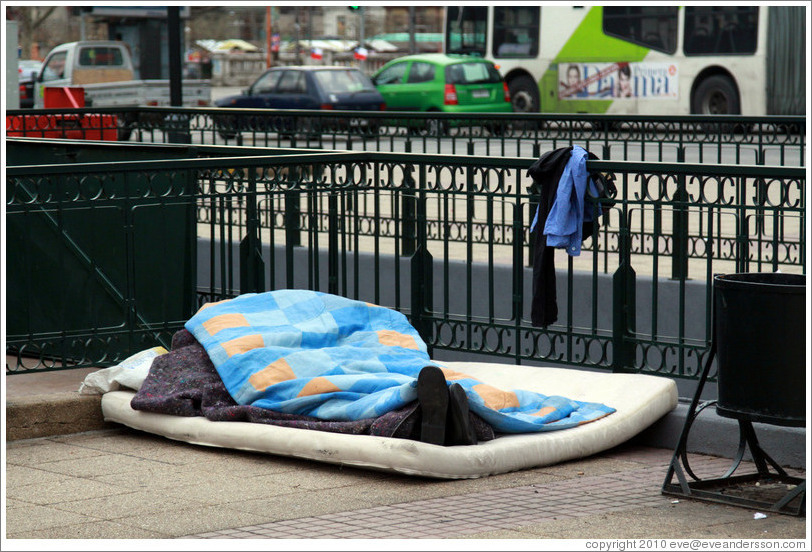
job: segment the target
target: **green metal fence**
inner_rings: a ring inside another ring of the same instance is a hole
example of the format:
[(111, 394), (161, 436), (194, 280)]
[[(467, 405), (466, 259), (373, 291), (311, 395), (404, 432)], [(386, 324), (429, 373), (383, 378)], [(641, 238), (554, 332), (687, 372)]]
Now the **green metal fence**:
[[(196, 296), (181, 298), (183, 305), (233, 296), (237, 293), (294, 287), (326, 291), (385, 305), (405, 312), (437, 356), (474, 353), (512, 362), (558, 363), (607, 370), (648, 372), (679, 378), (697, 378), (709, 343), (711, 275), (724, 272), (765, 271), (806, 272), (805, 229), (806, 172), (804, 168), (608, 161), (591, 161), (588, 168), (614, 175), (619, 193), (602, 226), (612, 232), (590, 235), (581, 257), (557, 256), (559, 321), (543, 329), (531, 326), (529, 316), (533, 274), (524, 261), (534, 204), (527, 169), (534, 159), (513, 157), (279, 150), (259, 150), (178, 146), (191, 158), (130, 162), (12, 166), (7, 168), (7, 219), (21, 250), (35, 247), (26, 223), (35, 217), (51, 229), (51, 239), (81, 243), (61, 221), (110, 209), (125, 223), (121, 229), (82, 239), (121, 244), (118, 267), (98, 263), (85, 247), (85, 281), (120, 282), (119, 316), (98, 317), (98, 294), (75, 288), (75, 279), (56, 280), (46, 302), (34, 285), (36, 271), (50, 268), (9, 258), (7, 292), (20, 294), (20, 309), (41, 309), (58, 319), (71, 311), (70, 295), (85, 297), (86, 327), (60, 331), (7, 330), (7, 373), (70, 366), (104, 366), (153, 343), (165, 343), (193, 311), (145, 315), (141, 305), (172, 294), (172, 268), (195, 262)], [(194, 206), (198, 212), (195, 239), (150, 239), (153, 270), (147, 274), (140, 269), (138, 236), (144, 224), (171, 233), (174, 205)], [(145, 277), (152, 282), (148, 290), (137, 286)], [(74, 247), (62, 259), (78, 255)]]
[(140, 107), (123, 109), (101, 108), (8, 111), (7, 126), (8, 136), (99, 139), (101, 132), (108, 139), (107, 127), (115, 125), (120, 140), (157, 143), (182, 143), (396, 152), (437, 153), (538, 158), (543, 151), (577, 143), (605, 160), (625, 160), (791, 166), (804, 166), (806, 153), (806, 118), (797, 116), (666, 116), (555, 114), (477, 114), (468, 116), (446, 113), (355, 112), (249, 109)]
[[(632, 255), (655, 256), (659, 258), (660, 272), (675, 278), (697, 271), (706, 257), (710, 256), (717, 262), (727, 261), (727, 267), (733, 267), (741, 243), (754, 252), (752, 263), (756, 270), (776, 269), (800, 264), (801, 254), (796, 237), (784, 235), (783, 224), (774, 229), (765, 228), (762, 216), (755, 223), (734, 228), (729, 224), (725, 224), (725, 231), (719, 234), (713, 248), (707, 248), (705, 232), (708, 221), (695, 212), (677, 211), (656, 214), (641, 221), (630, 245)], [(183, 155), (211, 157), (258, 155), (289, 155), (306, 151), (286, 148), (259, 148), (191, 145), (179, 150), (170, 145), (122, 143), (116, 149), (125, 148), (133, 159), (168, 157), (179, 155), (166, 152), (183, 151)], [(353, 207), (361, 223), (357, 230), (363, 239), (370, 239), (376, 231), (386, 237), (398, 233), (402, 254), (412, 254), (415, 250), (415, 239), (407, 226), (415, 224), (406, 211), (406, 217), (394, 218), (394, 211), (378, 214), (379, 222), (374, 228), (371, 222), (376, 214), (367, 211), (368, 202), (361, 201)], [(618, 257), (613, 255), (621, 238), (618, 225), (610, 224), (600, 227), (597, 240), (588, 240), (583, 247), (584, 252), (598, 256), (600, 270), (607, 274), (618, 267)], [(426, 224), (427, 240), (434, 242), (448, 241), (455, 244), (466, 241), (461, 230), (468, 224), (459, 211), (451, 213), (451, 220), (444, 220), (443, 215), (430, 212)], [(297, 206), (290, 201), (285, 215), (266, 220), (267, 224), (300, 240), (311, 224), (323, 231), (326, 225), (324, 220), (313, 221)], [(492, 221), (474, 220), (474, 244), (481, 240), (479, 236), (489, 227), (504, 244), (512, 244), (513, 237), (505, 218), (501, 216)], [(47, 140), (28, 145), (35, 159), (52, 153)], [(209, 206), (201, 203), (197, 208), (197, 219), (201, 224), (212, 221)], [(228, 223), (244, 232), (246, 225), (245, 212), (237, 211)], [(532, 239), (526, 230), (521, 239), (526, 244), (525, 263), (532, 264)], [(777, 236), (778, 253), (767, 257), (765, 247)], [(770, 200), (761, 185), (754, 200), (759, 205)], [(413, 175), (404, 174), (404, 185), (414, 185)], [(81, 153), (78, 159), (88, 161), (97, 157), (88, 158), (88, 153)], [(447, 224), (452, 232), (444, 233), (440, 230)], [(614, 211), (609, 214), (610, 221), (618, 215)], [(677, 248), (683, 253), (676, 255), (670, 253)], [(88, 152), (91, 145), (85, 145), (81, 151)]]

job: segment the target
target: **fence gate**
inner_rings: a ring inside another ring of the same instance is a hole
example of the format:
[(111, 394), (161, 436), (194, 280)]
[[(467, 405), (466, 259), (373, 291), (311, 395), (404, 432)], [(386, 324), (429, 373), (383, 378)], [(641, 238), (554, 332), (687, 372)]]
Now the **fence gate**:
[[(188, 318), (193, 313), (196, 286), (194, 180), (192, 172), (114, 172), (91, 175), (71, 172), (71, 163), (126, 161), (188, 157), (188, 148), (178, 147), (136, 152), (131, 147), (95, 147), (89, 144), (65, 145), (8, 143), (7, 156), (8, 165), (52, 165), (59, 177), (45, 182), (35, 177), (7, 181), (7, 306), (6, 333), (10, 351), (17, 354), (17, 369), (23, 370), (28, 356), (35, 362), (46, 359), (73, 359), (78, 363), (104, 363), (123, 353), (159, 344), (169, 347), (170, 327)], [(15, 372), (13, 361), (8, 368)]]

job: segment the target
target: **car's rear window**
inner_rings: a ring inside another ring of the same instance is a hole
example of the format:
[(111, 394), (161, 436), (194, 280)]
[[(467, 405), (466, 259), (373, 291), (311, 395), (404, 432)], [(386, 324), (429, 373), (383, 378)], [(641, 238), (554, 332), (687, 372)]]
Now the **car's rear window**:
[(446, 82), (449, 84), (469, 84), (496, 83), (501, 81), (501, 77), (496, 68), (491, 63), (477, 62), (465, 62), (446, 66)]
[(370, 80), (362, 73), (356, 70), (325, 70), (323, 71), (315, 71), (314, 76), (316, 80), (326, 93), (348, 93), (366, 90), (375, 90)]
[(80, 49), (79, 58), (79, 65), (84, 66), (124, 66), (124, 61), (121, 50), (116, 47), (85, 47)]

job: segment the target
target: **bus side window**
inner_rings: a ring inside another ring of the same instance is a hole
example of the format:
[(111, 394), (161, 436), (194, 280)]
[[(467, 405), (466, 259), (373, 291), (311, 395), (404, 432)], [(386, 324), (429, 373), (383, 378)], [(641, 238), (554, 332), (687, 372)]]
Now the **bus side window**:
[(756, 52), (757, 42), (758, 7), (714, 6), (686, 6), (685, 11), (684, 49), (685, 55), (730, 54), (750, 54)]
[(539, 50), (540, 8), (529, 6), (495, 6), (494, 11), (493, 36), (492, 53), (494, 57), (537, 57)]
[(645, 7), (625, 7), (604, 6), (603, 11), (603, 30), (605, 34), (655, 50), (671, 54), (676, 51), (677, 37), (677, 26), (678, 8), (669, 6)]

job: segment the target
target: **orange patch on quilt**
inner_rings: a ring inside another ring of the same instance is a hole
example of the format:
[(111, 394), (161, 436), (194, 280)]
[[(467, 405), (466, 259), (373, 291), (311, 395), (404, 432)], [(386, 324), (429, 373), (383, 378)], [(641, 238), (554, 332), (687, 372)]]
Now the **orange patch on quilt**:
[(441, 368), (446, 380), (453, 380), (472, 379), (476, 379), (463, 373), (453, 370), (446, 368)]
[(262, 391), (275, 384), (285, 381), (291, 380), (296, 378), (296, 376), (288, 363), (282, 358), (270, 364), (258, 372), (251, 375), (248, 381), (258, 391)]
[(301, 390), (298, 394), (297, 397), (309, 396), (333, 392), (341, 391), (341, 389), (324, 377), (315, 377), (308, 382)]
[(415, 340), (412, 336), (407, 335), (391, 330), (379, 330), (377, 332), (379, 341), (382, 345), (391, 346), (398, 346), (410, 349), (419, 349)]
[(250, 326), (247, 320), (242, 314), (236, 313), (228, 313), (216, 316), (202, 323), (202, 325), (206, 330), (212, 336), (221, 331), (228, 328), (245, 327)]
[(203, 305), (198, 309), (198, 313), (210, 307), (227, 302), (227, 301), (231, 301), (233, 299), (224, 299), (224, 300), (212, 302), (207, 303)]
[(501, 390), (495, 387), (485, 384), (473, 385), (473, 390), (483, 399), (485, 406), (494, 410), (500, 410), (506, 408), (515, 407), (519, 406), (518, 398), (515, 393)]
[(592, 420), (583, 420), (581, 421), (577, 424), (578, 426), (593, 422), (603, 418), (611, 414), (612, 413), (606, 413)]
[(555, 407), (551, 406), (547, 406), (532, 414), (534, 416), (542, 417), (547, 415), (557, 410)]
[(224, 342), (222, 346), (230, 358), (231, 357), (257, 348), (261, 348), (265, 346), (262, 336), (258, 334), (253, 334)]

